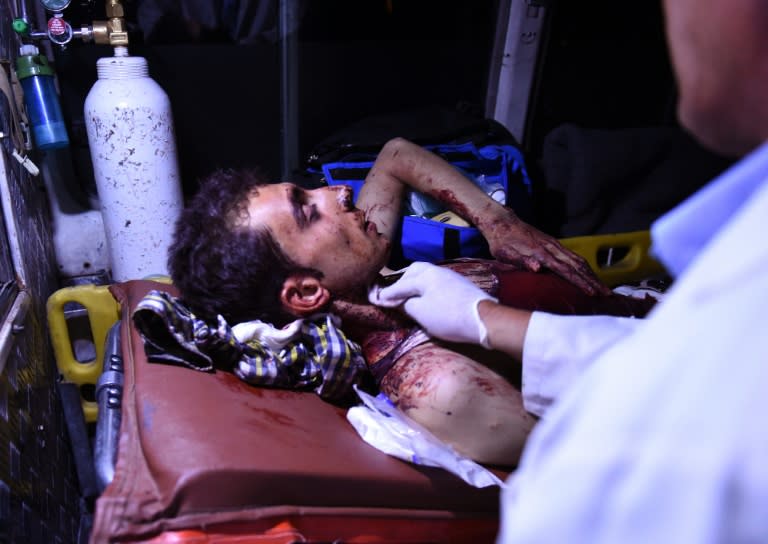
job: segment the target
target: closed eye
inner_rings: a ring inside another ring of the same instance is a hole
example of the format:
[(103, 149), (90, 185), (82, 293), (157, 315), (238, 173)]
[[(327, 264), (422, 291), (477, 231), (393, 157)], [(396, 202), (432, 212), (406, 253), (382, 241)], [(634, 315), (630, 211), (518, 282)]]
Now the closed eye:
[(294, 219), (299, 228), (303, 230), (319, 218), (319, 213), (315, 204), (311, 204), (307, 202), (307, 192), (299, 187), (292, 186), (289, 193), (289, 198)]
[(315, 221), (319, 218), (319, 213), (315, 204), (302, 204), (302, 212), (306, 220), (306, 224), (309, 224)]

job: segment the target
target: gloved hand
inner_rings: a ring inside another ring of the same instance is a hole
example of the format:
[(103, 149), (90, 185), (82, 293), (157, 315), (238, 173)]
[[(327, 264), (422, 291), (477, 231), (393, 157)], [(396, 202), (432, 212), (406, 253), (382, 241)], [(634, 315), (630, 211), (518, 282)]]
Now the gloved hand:
[(385, 307), (394, 307), (402, 305), (406, 313), (421, 325), (430, 335), (448, 341), (479, 344), (488, 349), (487, 329), (479, 317), (478, 306), (482, 300), (498, 301), (465, 278), (454, 271), (423, 262), (417, 262), (410, 265), (402, 277), (391, 286), (383, 287), (374, 286), (369, 293), (369, 300), (372, 304)]

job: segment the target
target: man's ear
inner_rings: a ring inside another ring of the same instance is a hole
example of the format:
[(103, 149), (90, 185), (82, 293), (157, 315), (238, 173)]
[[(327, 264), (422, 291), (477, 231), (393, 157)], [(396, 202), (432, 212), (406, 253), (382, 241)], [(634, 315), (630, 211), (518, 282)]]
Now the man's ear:
[(321, 311), (330, 301), (330, 292), (324, 287), (319, 279), (311, 274), (303, 273), (293, 273), (287, 277), (283, 284), (280, 295), (280, 299), (284, 309), (289, 313), (299, 317), (303, 317)]

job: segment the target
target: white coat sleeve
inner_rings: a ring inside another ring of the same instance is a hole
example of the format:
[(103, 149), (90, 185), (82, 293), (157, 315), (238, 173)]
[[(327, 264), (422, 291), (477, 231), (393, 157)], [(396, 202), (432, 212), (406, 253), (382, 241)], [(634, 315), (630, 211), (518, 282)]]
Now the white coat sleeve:
[(550, 314), (542, 312), (534, 312), (530, 320), (523, 347), (522, 382), (523, 399), (526, 410), (538, 416), (542, 415), (552, 403), (603, 351), (631, 333), (642, 323), (643, 319), (607, 316), (567, 316)]
[(768, 248), (763, 239), (768, 227), (768, 146), (759, 172), (764, 186), (702, 249), (694, 251), (706, 214), (693, 214), (688, 228), (665, 234), (677, 237), (677, 255), (694, 255), (663, 300), (633, 333), (602, 352), (558, 398), (530, 434), (519, 465), (502, 491), (499, 544), (541, 544), (557, 542), (599, 544), (632, 544), (663, 543), (730, 544), (768, 541), (768, 426), (764, 423), (768, 407), (768, 273)]

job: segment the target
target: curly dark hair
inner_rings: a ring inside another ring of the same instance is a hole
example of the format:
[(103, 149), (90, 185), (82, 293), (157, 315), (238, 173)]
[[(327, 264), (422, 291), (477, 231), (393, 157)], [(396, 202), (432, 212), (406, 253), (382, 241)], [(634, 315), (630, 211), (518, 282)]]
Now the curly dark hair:
[(210, 319), (220, 314), (231, 324), (257, 319), (280, 326), (294, 318), (283, 310), (279, 296), (284, 281), (291, 272), (304, 271), (321, 277), (319, 271), (303, 269), (285, 255), (268, 229), (251, 229), (246, 226), (248, 216), (247, 205), (250, 194), (266, 183), (259, 170), (240, 170), (228, 169), (217, 171), (201, 182), (200, 188), (181, 214), (175, 226), (174, 240), (169, 249), (168, 267), (173, 281), (180, 291), (182, 300), (199, 316)]

